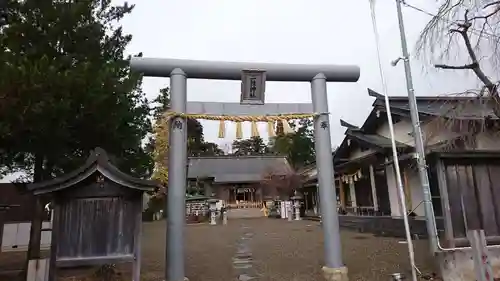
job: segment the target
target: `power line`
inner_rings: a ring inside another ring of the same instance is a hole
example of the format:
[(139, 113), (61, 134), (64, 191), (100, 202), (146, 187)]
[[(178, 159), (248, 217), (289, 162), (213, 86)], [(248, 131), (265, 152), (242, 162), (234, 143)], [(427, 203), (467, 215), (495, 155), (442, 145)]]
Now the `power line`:
[[(442, 16), (437, 15), (427, 11), (423, 9), (407, 3), (406, 1), (402, 0), (401, 1), (401, 5), (402, 3), (405, 7), (410, 8), (417, 11), (432, 17), (437, 18), (443, 21), (450, 23), (455, 23), (454, 21), (447, 19)], [(470, 29), (471, 33), (472, 33), (478, 36), (485, 36), (492, 37), (496, 39), (500, 39), (500, 37), (497, 35), (484, 31), (479, 30), (475, 28), (471, 27)]]

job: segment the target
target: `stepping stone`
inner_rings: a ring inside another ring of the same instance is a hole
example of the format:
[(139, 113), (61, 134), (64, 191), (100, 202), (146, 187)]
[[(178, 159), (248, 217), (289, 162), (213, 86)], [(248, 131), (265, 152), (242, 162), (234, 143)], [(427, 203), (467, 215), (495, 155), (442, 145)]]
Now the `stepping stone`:
[(252, 268), (252, 264), (238, 264), (234, 265), (233, 263), (233, 268), (236, 269), (247, 269)]
[(236, 255), (242, 255), (251, 254), (251, 251), (249, 247), (241, 247), (243, 248), (238, 248), (236, 252)]
[(253, 263), (253, 259), (251, 258), (233, 258), (233, 259), (232, 263), (235, 264), (249, 264)]
[(236, 264), (250, 263), (252, 262), (252, 258), (251, 257), (249, 258), (243, 258), (245, 259), (239, 258), (233, 258), (233, 263)]
[(250, 250), (248, 249), (242, 249), (237, 251), (235, 256), (237, 257), (240, 256), (251, 256), (252, 254)]
[(239, 243), (241, 244), (237, 244), (237, 251), (239, 252), (241, 251), (250, 252), (250, 248), (247, 244)]
[(252, 257), (252, 253), (241, 253), (243, 254), (238, 254), (233, 257), (233, 259), (251, 259)]
[(257, 278), (257, 277), (246, 275), (248, 274), (242, 274), (238, 276), (238, 280), (241, 281), (249, 281)]
[(233, 261), (233, 264), (236, 265), (240, 265), (251, 264), (252, 262), (248, 260), (243, 260), (239, 261)]

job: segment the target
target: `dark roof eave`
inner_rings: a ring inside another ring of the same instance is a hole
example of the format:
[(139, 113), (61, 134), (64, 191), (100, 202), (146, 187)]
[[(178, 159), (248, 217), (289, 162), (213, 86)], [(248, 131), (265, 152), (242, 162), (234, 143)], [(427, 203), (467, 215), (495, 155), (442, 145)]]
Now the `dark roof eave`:
[[(199, 177), (202, 178), (213, 178), (215, 183), (221, 183), (216, 179), (221, 175), (226, 175), (243, 174), (250, 175), (254, 177), (261, 178), (266, 173), (272, 170), (273, 174), (281, 174), (285, 175), (294, 172), (286, 157), (273, 155), (257, 155), (229, 156), (204, 157), (190, 157), (188, 169), (187, 171), (189, 179), (193, 180)], [(248, 162), (243, 166), (234, 162), (244, 160)], [(232, 168), (237, 167), (237, 169), (229, 169), (230, 166)], [(223, 162), (216, 162), (212, 160), (222, 161)], [(244, 182), (242, 181), (233, 181), (236, 182)]]
[(347, 122), (342, 119), (340, 119), (340, 125), (347, 128), (348, 129), (355, 130), (359, 130), (360, 128)]
[(344, 163), (334, 166), (334, 171), (337, 172), (341, 171), (352, 166), (359, 166), (359, 164), (366, 163), (373, 163), (370, 161), (377, 160), (380, 155), (385, 153), (380, 151), (376, 151), (376, 152), (370, 154), (359, 158), (354, 159)]
[(220, 159), (224, 158), (229, 159), (248, 158), (267, 158), (282, 159), (286, 159), (286, 156), (282, 155), (219, 155), (215, 156), (189, 156), (188, 159), (215, 159), (213, 158)]
[[(372, 134), (364, 134), (357, 132), (346, 132), (346, 135), (355, 138), (355, 139), (367, 144), (374, 146), (381, 149), (392, 148), (392, 143), (388, 144), (380, 142), (381, 141), (389, 141), (390, 143), (390, 139), (387, 138), (379, 135)], [(409, 145), (396, 141), (396, 144), (397, 148), (406, 148), (410, 147)], [(366, 136), (364, 135), (372, 137), (379, 138), (379, 142), (372, 141), (362, 136)]]
[(28, 184), (27, 189), (37, 195), (49, 193), (62, 190), (72, 186), (84, 180), (90, 176), (95, 172), (98, 171), (107, 178), (119, 184), (133, 189), (137, 189), (143, 191), (154, 191), (161, 188), (163, 186), (155, 181), (138, 179), (122, 172), (110, 163), (106, 153), (102, 148), (97, 148), (93, 151), (92, 151), (85, 164), (79, 168), (63, 176), (50, 180), (36, 183)]
[[(410, 117), (410, 110), (405, 108), (395, 107), (397, 106), (391, 106), (391, 114), (394, 115), (404, 117)], [(386, 111), (385, 105), (380, 105), (376, 104), (374, 107), (375, 110), (379, 110), (380, 111), (385, 113), (383, 114), (387, 114)], [(437, 116), (439, 115), (434, 115), (419, 111), (419, 116), (422, 117), (426, 117)]]
[(500, 157), (500, 151), (496, 150), (475, 150), (473, 151), (462, 150), (458, 151), (448, 151), (444, 152), (440, 151), (432, 151), (427, 154), (429, 155), (436, 156), (442, 159), (446, 159), (469, 158), (494, 158), (499, 159)]
[(210, 176), (196, 177), (188, 176), (188, 180), (214, 180), (215, 178), (214, 176)]
[(259, 180), (255, 180), (253, 181), (249, 180), (245, 180), (243, 181), (215, 181), (214, 184), (221, 184), (219, 185), (228, 184), (250, 184), (258, 183), (262, 182)]
[[(438, 102), (442, 105), (449, 103), (461, 103), (465, 101), (471, 101), (475, 97), (467, 96), (449, 96), (445, 97), (441, 96), (418, 96), (416, 99), (419, 110), (419, 115), (423, 117), (443, 117), (452, 119), (467, 120), (482, 120), (485, 118), (490, 118), (496, 120), (500, 119), (496, 116), (492, 110), (483, 111), (483, 109), (473, 108), (475, 111), (483, 112), (480, 114), (461, 114), (455, 115), (456, 111), (453, 107), (443, 108), (442, 106), (436, 107), (431, 104)], [(407, 96), (390, 96), (389, 100), (392, 114), (402, 116), (408, 117), (410, 112)], [(368, 89), (368, 95), (375, 98), (375, 99), (372, 105), (375, 110), (385, 111), (385, 98), (383, 95), (376, 92), (374, 90)], [(364, 129), (365, 125), (360, 128)]]

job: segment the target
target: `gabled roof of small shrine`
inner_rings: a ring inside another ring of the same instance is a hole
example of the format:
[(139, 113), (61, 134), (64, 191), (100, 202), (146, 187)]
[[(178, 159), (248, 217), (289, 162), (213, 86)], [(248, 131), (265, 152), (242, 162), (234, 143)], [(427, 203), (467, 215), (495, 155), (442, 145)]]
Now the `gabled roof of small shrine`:
[(42, 182), (29, 184), (27, 187), (28, 190), (33, 191), (35, 195), (50, 193), (63, 190), (71, 187), (88, 178), (98, 172), (107, 179), (116, 183), (121, 186), (142, 191), (154, 191), (162, 187), (159, 183), (155, 181), (139, 179), (131, 176), (121, 171), (112, 164), (106, 152), (101, 148), (97, 148), (91, 152), (85, 164), (79, 168), (71, 172), (51, 180)]
[[(391, 140), (389, 138), (376, 134), (370, 133), (366, 133), (363, 129), (349, 123), (344, 120), (340, 119), (340, 125), (346, 128), (345, 135), (350, 137), (365, 144), (372, 145), (379, 148), (392, 148)], [(411, 146), (409, 146), (403, 143), (396, 141), (396, 146), (400, 148), (407, 148)]]
[(192, 179), (197, 178), (213, 178), (216, 183), (237, 183), (256, 182), (261, 180), (265, 174), (271, 172), (277, 175), (285, 175), (291, 172), (292, 170), (285, 156), (242, 156), (226, 155), (228, 156), (204, 157), (189, 157), (188, 178)]
[[(374, 133), (366, 133), (364, 129), (353, 125), (341, 119), (340, 122), (343, 127), (346, 127), (345, 137), (338, 150), (339, 153), (334, 156), (334, 163), (339, 164), (339, 162), (345, 162), (342, 157), (346, 157), (346, 153), (348, 153), (352, 148), (346, 143), (349, 139), (356, 142), (356, 147), (372, 148), (376, 152), (382, 152), (392, 147), (391, 139)], [(396, 147), (399, 149), (407, 149), (411, 148), (411, 146), (401, 142), (396, 141)]]

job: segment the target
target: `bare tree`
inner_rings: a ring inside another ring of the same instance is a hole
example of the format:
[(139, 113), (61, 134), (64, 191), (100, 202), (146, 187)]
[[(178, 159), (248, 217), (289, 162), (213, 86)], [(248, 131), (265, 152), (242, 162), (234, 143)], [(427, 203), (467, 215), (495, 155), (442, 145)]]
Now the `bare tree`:
[(293, 170), (288, 171), (285, 173), (277, 171), (270, 169), (264, 174), (260, 183), (263, 187), (267, 189), (269, 195), (273, 197), (279, 197), (282, 199), (288, 198), (294, 195), (294, 192), (301, 188), (304, 178), (301, 174)]
[[(429, 58), (429, 54), (434, 59), (438, 59), (441, 63), (433, 64), (435, 68), (447, 70), (456, 70), (471, 71), (477, 77), (481, 85), (478, 89), (471, 89), (454, 94), (455, 98), (447, 98), (450, 102), (453, 101), (453, 106), (448, 106), (444, 115), (433, 122), (426, 131), (428, 135), (427, 140), (434, 132), (441, 132), (445, 129), (456, 134), (453, 143), (461, 146), (476, 147), (476, 135), (481, 132), (498, 132), (498, 125), (496, 119), (500, 117), (500, 98), (498, 90), (499, 81), (486, 73), (488, 64), (496, 69), (499, 64), (498, 48), (500, 40), (500, 1), (486, 0), (442, 0), (438, 12), (424, 28), (417, 43), (417, 55)], [(468, 62), (460, 64), (445, 64), (444, 60), (450, 60), (453, 53), (466, 54)], [(474, 111), (468, 118), (459, 112)]]

